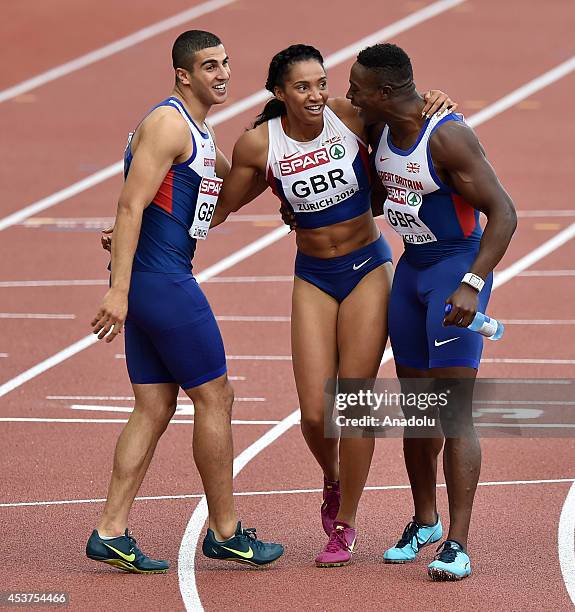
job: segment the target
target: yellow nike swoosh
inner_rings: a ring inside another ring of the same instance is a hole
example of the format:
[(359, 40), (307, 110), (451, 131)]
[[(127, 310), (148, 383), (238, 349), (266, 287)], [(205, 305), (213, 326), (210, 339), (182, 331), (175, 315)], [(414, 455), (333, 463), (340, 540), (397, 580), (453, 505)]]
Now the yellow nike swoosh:
[(113, 551), (121, 557), (121, 558), (130, 563), (134, 561), (136, 557), (134, 552), (133, 554), (127, 555), (119, 550), (110, 545), (103, 542), (106, 547), (107, 547)]
[(224, 548), (224, 549), (236, 554), (246, 559), (251, 559), (254, 555), (254, 553), (250, 546), (249, 548), (248, 546), (248, 551), (241, 551), (230, 548), (223, 546), (221, 547)]

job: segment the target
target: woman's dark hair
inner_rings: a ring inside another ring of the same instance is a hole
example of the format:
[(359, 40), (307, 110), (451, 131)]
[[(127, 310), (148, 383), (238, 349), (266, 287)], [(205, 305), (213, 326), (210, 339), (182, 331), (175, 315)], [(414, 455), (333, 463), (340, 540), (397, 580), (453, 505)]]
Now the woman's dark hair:
[[(270, 92), (275, 95), (275, 87), (279, 86), (283, 86), (285, 76), (289, 68), (294, 64), (302, 61), (313, 60), (318, 62), (323, 66), (323, 58), (320, 52), (315, 48), (311, 46), (300, 44), (292, 45), (276, 54), (272, 59), (269, 66), (268, 75), (265, 87)], [(266, 103), (265, 107), (255, 120), (253, 127), (257, 126), (272, 119), (286, 114), (286, 108), (284, 103), (278, 99), (274, 97)]]

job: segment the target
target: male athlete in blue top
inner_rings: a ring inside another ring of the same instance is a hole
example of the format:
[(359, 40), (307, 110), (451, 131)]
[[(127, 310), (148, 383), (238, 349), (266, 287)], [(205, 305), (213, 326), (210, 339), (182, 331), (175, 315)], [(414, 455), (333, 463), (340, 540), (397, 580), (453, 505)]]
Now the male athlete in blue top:
[[(472, 383), (479, 367), (483, 337), (466, 329), (478, 310), (485, 312), (492, 284), (492, 271), (505, 253), (516, 226), (516, 215), (512, 201), (499, 182), (475, 134), (458, 115), (450, 114), (423, 119), (420, 112), (425, 102), (416, 91), (410, 59), (403, 50), (393, 44), (380, 44), (366, 49), (360, 53), (351, 71), (348, 97), (372, 129), (375, 167), (387, 194), (384, 210), (387, 221), (403, 238), (405, 251), (396, 268), (389, 305), (389, 332), (399, 378), (468, 379)], [(454, 411), (440, 410), (439, 416), (445, 437), (443, 462), (449, 500), (450, 524), (448, 536), (428, 571), (433, 580), (458, 580), (472, 573), (466, 547), (473, 500), (480, 471), (481, 451), (473, 425), (471, 399), (469, 395)], [(436, 509), (435, 493), (437, 457), (443, 445), (442, 431), (433, 432), (437, 437), (417, 438), (417, 432), (406, 428), (404, 436), (404, 453), (415, 505), (415, 515), (396, 545), (385, 552), (384, 559), (392, 564), (414, 560), (421, 546), (440, 540), (442, 528)], [(487, 225), (483, 234), (479, 225), (479, 211), (487, 216)], [(445, 304), (452, 304), (451, 312), (444, 317)]]
[(125, 183), (120, 196), (112, 243), (111, 285), (93, 322), (93, 332), (110, 343), (125, 325), (126, 362), (136, 401), (134, 410), (118, 441), (107, 500), (102, 517), (87, 543), (87, 556), (133, 573), (160, 573), (168, 570), (168, 562), (149, 559), (137, 548), (127, 529), (129, 510), (151, 460), (158, 441), (174, 413), (180, 386), (194, 402), (193, 454), (203, 482), (209, 510), (209, 527), (202, 548), (206, 557), (264, 566), (283, 554), (283, 546), (257, 541), (254, 529), (244, 530), (236, 517), (232, 494), (233, 450), (231, 424), (233, 392), (226, 375), (226, 361), (221, 336), (211, 309), (190, 270), (197, 239), (206, 239), (222, 179), (229, 172), (229, 163), (216, 147), (213, 133), (204, 121), (212, 105), (225, 102), (230, 72), (227, 54), (218, 36), (197, 30), (182, 33), (175, 41), (172, 52), (176, 81), (171, 96), (152, 109), (130, 137), (125, 155)]
[[(350, 563), (356, 537), (355, 520), (358, 505), (368, 473), (374, 448), (374, 438), (326, 436), (324, 427), (325, 389), (327, 379), (376, 378), (387, 337), (387, 302), (392, 276), (391, 252), (374, 221), (371, 209), (371, 189), (365, 125), (347, 99), (329, 99), (327, 80), (320, 51), (307, 45), (293, 45), (275, 55), (270, 64), (266, 87), (275, 97), (268, 102), (252, 129), (243, 134), (235, 146), (231, 171), (224, 182), (211, 225), (215, 225), (269, 187), (295, 215), (297, 248), (291, 322), (293, 366), (301, 412), (301, 427), (308, 446), (324, 472), (324, 498), (321, 510), (322, 525), (329, 539), (316, 561), (319, 567), (341, 566)], [(439, 92), (428, 105), (435, 111), (448, 98)]]

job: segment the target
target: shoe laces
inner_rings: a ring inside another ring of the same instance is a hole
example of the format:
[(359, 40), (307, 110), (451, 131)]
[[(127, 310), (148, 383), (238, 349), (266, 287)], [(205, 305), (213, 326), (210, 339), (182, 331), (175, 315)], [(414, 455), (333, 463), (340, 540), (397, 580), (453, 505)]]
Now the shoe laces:
[(256, 548), (263, 548), (264, 544), (257, 537), (256, 528), (243, 528), (240, 536), (248, 539), (251, 545)]
[(446, 563), (450, 563), (456, 560), (457, 553), (461, 551), (459, 545), (455, 545), (450, 541), (446, 541), (442, 544), (440, 544), (436, 551), (440, 551), (436, 556), (435, 554), (435, 559)]
[(398, 548), (402, 548), (407, 545), (412, 543), (414, 537), (418, 546), (417, 534), (419, 527), (418, 523), (413, 519), (405, 528), (402, 535), (400, 539), (395, 546)]
[(345, 538), (345, 530), (342, 528), (338, 529), (334, 528), (331, 532), (328, 543), (325, 548), (325, 552), (335, 553), (342, 549), (349, 550), (349, 546)]

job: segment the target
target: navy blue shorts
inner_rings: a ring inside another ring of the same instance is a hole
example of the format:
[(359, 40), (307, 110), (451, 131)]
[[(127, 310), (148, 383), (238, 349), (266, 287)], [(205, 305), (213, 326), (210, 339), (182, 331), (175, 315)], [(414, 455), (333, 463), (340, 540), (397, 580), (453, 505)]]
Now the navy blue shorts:
[[(478, 368), (483, 346), (483, 336), (464, 328), (453, 326), (443, 327), (445, 301), (458, 287), (464, 275), (469, 269), (478, 254), (474, 251), (448, 258), (424, 269), (417, 269), (406, 262), (404, 255), (400, 258), (394, 276), (389, 305), (389, 334), (396, 364), (419, 369), (441, 368), (460, 366), (474, 368)], [(490, 296), (493, 278), (491, 273), (486, 280), (485, 285), (479, 295), (479, 311), (485, 313)]]
[(207, 300), (191, 273), (169, 274), (133, 271), (129, 295), (128, 314), (125, 326), (125, 348), (128, 371), (131, 382), (135, 384), (176, 383), (183, 389), (196, 387), (226, 373), (226, 361), (223, 343), (217, 323)]
[(346, 255), (327, 259), (308, 256), (298, 251), (295, 262), (295, 275), (317, 287), (340, 302), (346, 298), (362, 279), (367, 274), (384, 263), (392, 261), (391, 250), (381, 234), (378, 239), (366, 246), (356, 250)]

